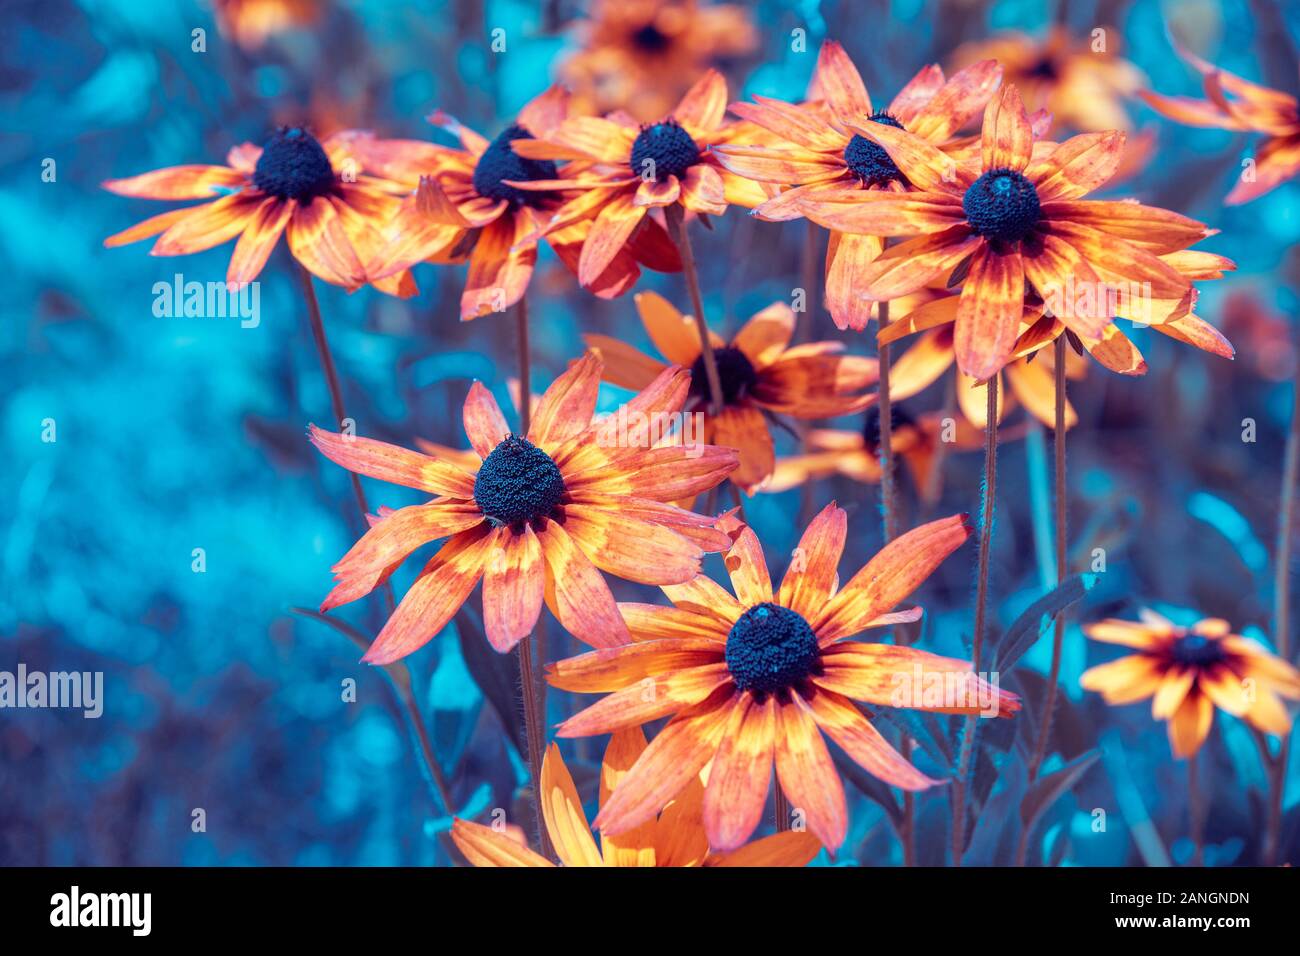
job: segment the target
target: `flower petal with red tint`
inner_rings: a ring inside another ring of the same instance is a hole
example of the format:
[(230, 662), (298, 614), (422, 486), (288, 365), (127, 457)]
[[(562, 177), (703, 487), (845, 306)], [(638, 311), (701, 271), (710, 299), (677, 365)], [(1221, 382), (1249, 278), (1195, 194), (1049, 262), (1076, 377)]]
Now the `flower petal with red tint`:
[(391, 444), (360, 437), (331, 432), (309, 425), (309, 439), (323, 455), (348, 470), (380, 480), (441, 495), (468, 500), (473, 498), (474, 476), (449, 463)]
[(546, 583), (546, 572), (540, 544), (532, 527), (526, 525), (522, 534), (501, 532), (497, 547), (488, 557), (485, 566), (482, 597), (484, 630), (489, 643), (500, 653), (507, 653), (534, 630), (543, 602)]
[(546, 602), (562, 625), (577, 638), (595, 647), (610, 647), (629, 643), (630, 637), (607, 583), (600, 573), (558, 522), (547, 519), (544, 529), (538, 534), (547, 566), (546, 585)]
[(776, 698), (768, 694), (761, 703), (746, 691), (737, 701), (710, 770), (703, 806), (703, 819), (711, 848), (720, 851), (735, 850), (747, 840), (761, 820), (772, 773), (776, 724)]

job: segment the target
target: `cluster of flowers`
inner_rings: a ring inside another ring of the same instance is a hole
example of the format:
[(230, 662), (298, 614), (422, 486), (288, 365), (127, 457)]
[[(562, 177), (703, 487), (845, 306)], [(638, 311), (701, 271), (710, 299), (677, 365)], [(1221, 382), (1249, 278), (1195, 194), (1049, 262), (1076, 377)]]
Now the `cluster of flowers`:
[[(738, 508), (717, 517), (693, 511), (695, 499), (729, 481), (744, 491), (786, 486), (834, 469), (878, 480), (872, 437), (822, 434), (811, 455), (778, 468), (768, 421), (776, 415), (823, 420), (874, 404), (879, 365), (830, 341), (794, 345), (797, 314), (783, 302), (759, 312), (727, 343), (651, 293), (636, 302), (659, 359), (602, 335), (537, 400), (521, 395), (526, 427), (514, 430), (488, 389), (475, 382), (463, 406), (471, 453), (428, 454), (312, 426), (310, 439), (325, 456), (354, 473), (422, 491), (430, 501), (373, 516), (370, 529), (334, 567), (337, 581), (321, 610), (355, 601), (381, 586), (417, 548), (442, 540), (364, 656), (379, 665), (410, 655), (442, 630), (481, 582), (485, 635), (503, 653), (531, 635), (543, 606), (592, 652), (548, 665), (547, 680), (566, 691), (607, 695), (558, 727), (559, 737), (613, 734), (602, 775), (601, 856), (554, 745), (541, 766), (539, 801), (558, 854), (564, 863), (805, 863), (820, 847), (839, 848), (848, 826), (845, 795), (823, 735), (886, 784), (915, 792), (935, 785), (877, 731), (859, 705), (894, 706), (899, 673), (970, 674), (1005, 718), (1020, 709), (1015, 694), (982, 684), (970, 664), (901, 645), (852, 640), (867, 631), (919, 620), (921, 609), (899, 607), (972, 532), (961, 514), (902, 533), (840, 586), (848, 516), (832, 502), (808, 524), (789, 570), (774, 588), (760, 542)], [(686, 226), (741, 206), (767, 221), (803, 219), (829, 230), (824, 300), (839, 329), (863, 331), (876, 318), (881, 345), (919, 336), (894, 369), (894, 397), (917, 393), (956, 364), (960, 404), (974, 428), (997, 428), (997, 382), (1004, 371), (1029, 411), (1049, 421), (1057, 339), (1119, 374), (1143, 374), (1147, 364), (1115, 320), (1130, 319), (1209, 352), (1231, 358), (1229, 342), (1196, 314), (1196, 281), (1218, 279), (1233, 263), (1192, 247), (1213, 232), (1199, 221), (1136, 202), (1087, 199), (1131, 163), (1123, 130), (1087, 132), (1056, 142), (1047, 110), (1029, 111), (996, 59), (978, 59), (951, 75), (925, 66), (882, 109), (839, 44), (825, 43), (804, 102), (759, 98), (730, 105), (723, 75), (709, 69), (661, 117), (642, 123), (622, 109), (601, 114), (559, 85), (543, 92), (492, 140), (438, 111), (429, 120), (458, 139), (459, 149), (347, 130), (319, 141), (303, 128), (282, 128), (261, 146), (236, 145), (224, 165), (178, 166), (105, 184), (119, 195), (205, 202), (157, 215), (107, 240), (109, 246), (155, 237), (154, 255), (196, 253), (238, 237), (226, 278), (238, 284), (256, 279), (283, 233), (294, 258), (318, 279), (352, 290), (368, 284), (397, 297), (417, 294), (412, 269), (422, 262), (469, 264), (459, 312), (466, 321), (522, 302), (543, 241), (591, 294), (612, 299), (633, 290), (643, 269), (693, 272)], [(1153, 695), (1179, 755), (1193, 754), (1207, 735), (1214, 704), (1273, 734), (1291, 725), (1277, 695), (1300, 699), (1300, 673), (1215, 620), (1186, 631), (1153, 616), (1140, 626), (1110, 621), (1089, 628), (1092, 638), (1135, 646), (1140, 654), (1090, 671), (1084, 683), (1117, 702)], [(1294, 148), (1295, 108), (1252, 86), (1206, 66), (1213, 105), (1150, 99), (1179, 119), (1244, 129), (1264, 114), (1279, 138), (1267, 156), (1269, 184)], [(601, 380), (637, 391), (626, 407), (646, 422), (698, 409), (708, 421), (703, 436), (614, 434), (615, 421), (593, 418)], [(459, 822), (454, 835), (468, 858), (483, 865), (547, 862), (494, 829)], [(744, 846), (759, 824), (774, 768), (781, 793), (804, 814), (808, 830)], [(660, 587), (669, 604), (617, 603), (604, 575)], [(723, 553), (732, 592), (701, 571), (705, 553)], [(913, 708), (970, 714), (969, 708), (912, 699)], [(670, 717), (648, 746), (638, 728)]]

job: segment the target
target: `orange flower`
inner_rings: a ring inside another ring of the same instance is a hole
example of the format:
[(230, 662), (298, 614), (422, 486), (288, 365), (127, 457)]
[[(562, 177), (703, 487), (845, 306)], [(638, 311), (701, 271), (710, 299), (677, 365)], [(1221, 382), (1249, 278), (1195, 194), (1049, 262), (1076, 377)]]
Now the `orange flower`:
[[(338, 583), (322, 604), (322, 612), (357, 599), (387, 580), (404, 559), (429, 541), (448, 539), (425, 566), (363, 659), (374, 664), (390, 663), (417, 650), (442, 629), (482, 579), (485, 634), (496, 650), (506, 652), (533, 629), (544, 600), (566, 630), (593, 646), (620, 645), (630, 639), (608, 586), (597, 569), (642, 583), (688, 582), (698, 571), (702, 552), (725, 549), (728, 540), (708, 519), (665, 503), (716, 486), (737, 465), (734, 451), (705, 445), (654, 447), (640, 434), (619, 435), (613, 423), (593, 425), (602, 364), (590, 353), (557, 379), (538, 402), (527, 438), (512, 434), (494, 398), (479, 382), (472, 387), (464, 407), (464, 427), (480, 462), (476, 474), (443, 460), (378, 441), (311, 428), (310, 439), (326, 457), (352, 471), (435, 495), (431, 501), (394, 511), (381, 518), (334, 567)], [(679, 412), (688, 394), (688, 372), (670, 367), (627, 405), (648, 417)]]
[[(549, 234), (585, 220), (593, 220), (580, 254), (577, 271), (580, 284), (592, 289), (624, 247), (638, 240), (639, 233), (658, 221), (649, 212), (676, 205), (696, 214), (722, 215), (730, 202), (755, 205), (766, 197), (759, 187), (720, 168), (710, 147), (736, 136), (736, 129), (723, 126), (727, 99), (726, 82), (716, 70), (709, 70), (685, 95), (669, 117), (642, 127), (622, 113), (603, 118), (584, 116), (568, 118), (541, 139), (514, 142), (515, 152), (530, 159), (550, 161), (569, 160), (584, 164), (584, 175), (574, 176), (565, 186), (582, 192), (559, 209), (545, 231)], [(550, 183), (519, 184), (524, 189), (550, 189)]]
[[(1005, 366), (1014, 352), (1024, 311), (1026, 282), (1081, 339), (1097, 341), (1111, 320), (1100, 290), (1116, 287), (1141, 289), (1145, 301), (1176, 303), (1170, 313), (1184, 314), (1191, 295), (1191, 282), (1158, 256), (1188, 247), (1211, 233), (1203, 224), (1168, 211), (1131, 202), (1084, 201), (1079, 198), (1110, 180), (1120, 159), (1125, 134), (1116, 131), (1083, 134), (1036, 152), (1029, 120), (1016, 88), (1007, 86), (985, 111), (979, 164), (957, 163), (918, 137), (886, 125), (865, 122), (854, 128), (879, 144), (918, 191), (905, 193), (853, 190), (799, 201), (805, 215), (827, 227), (861, 234), (915, 237), (890, 248), (858, 273), (859, 288), (872, 299), (887, 300), (912, 292), (970, 260), (955, 318), (954, 344), (960, 369), (983, 381)], [(1165, 313), (1148, 320), (1164, 321)]]
[[(921, 609), (892, 612), (970, 533), (963, 515), (931, 522), (895, 539), (839, 590), (837, 568), (847, 536), (847, 514), (832, 503), (817, 516), (804, 533), (789, 570), (775, 595), (759, 542), (751, 528), (741, 529), (725, 559), (736, 598), (703, 574), (687, 584), (663, 587), (674, 607), (621, 603), (620, 608), (635, 643), (586, 654), (550, 665), (547, 679), (562, 690), (611, 694), (563, 723), (557, 732), (562, 738), (602, 734), (672, 716), (603, 806), (595, 822), (605, 834), (619, 836), (647, 822), (712, 760), (703, 803), (704, 826), (715, 851), (741, 846), (757, 826), (766, 798), (774, 761), (780, 787), (820, 841), (832, 851), (842, 844), (847, 827), (845, 793), (821, 735), (826, 732), (857, 763), (891, 785), (917, 791), (936, 784), (897, 753), (852, 702), (970, 714), (975, 697), (1006, 715), (1019, 708), (1018, 699), (970, 674), (970, 664), (906, 647), (846, 640), (867, 629), (920, 619)], [(960, 674), (961, 698), (930, 699), (907, 689), (922, 675)]]
[[(463, 149), (456, 150), (419, 140), (374, 140), (367, 143), (367, 160), (379, 173), (411, 190), (386, 232), (390, 240), (369, 266), (376, 276), (387, 276), (423, 261), (442, 262), (469, 261), (468, 277), (461, 301), (462, 320), (509, 308), (523, 298), (537, 262), (537, 237), (570, 193), (562, 192), (590, 164), (572, 163), (559, 170), (553, 161), (523, 158), (513, 146), (550, 133), (571, 114), (570, 98), (561, 87), (552, 87), (526, 105), (513, 123), (490, 142), (440, 111), (429, 116), (430, 122), (458, 136)], [(619, 296), (631, 288), (641, 273), (638, 261), (665, 272), (681, 269), (680, 258), (661, 226), (648, 222), (593, 282), (593, 291), (604, 297)], [(581, 221), (550, 233), (548, 240), (563, 262), (576, 272), (582, 245), (591, 223)], [(520, 188), (523, 183), (541, 186), (543, 190)]]
[[(876, 111), (859, 73), (839, 43), (826, 40), (821, 49), (810, 95), (813, 102), (802, 107), (756, 95), (756, 102), (731, 104), (731, 111), (781, 139), (754, 144), (746, 140), (714, 149), (720, 163), (733, 173), (759, 182), (793, 187), (759, 205), (753, 213), (766, 220), (783, 221), (803, 216), (800, 200), (860, 189), (906, 192), (909, 185), (882, 147), (858, 133), (856, 126), (866, 121), (908, 130), (940, 150), (956, 153), (969, 147), (972, 139), (956, 136), (981, 111), (1000, 83), (1001, 69), (993, 59), (975, 64), (946, 81), (937, 64), (921, 69), (884, 110)], [(832, 233), (826, 259), (825, 299), (837, 327), (864, 330), (871, 316), (871, 304), (857, 295), (856, 278), (861, 269), (880, 254), (883, 244), (879, 236)]]
[(1187, 125), (1266, 134), (1257, 152), (1250, 177), (1245, 174), (1224, 200), (1229, 204), (1241, 204), (1260, 197), (1296, 175), (1300, 168), (1300, 108), (1294, 96), (1250, 82), (1215, 66), (1176, 46), (1183, 59), (1202, 74), (1206, 100), (1167, 96), (1142, 90), (1138, 95), (1161, 114)]
[(315, 22), (321, 15), (321, 0), (215, 0), (214, 12), (220, 32), (233, 38), (240, 47), (251, 50), (261, 48), (271, 36), (294, 28), (307, 26)]
[[(548, 834), (563, 865), (570, 867), (680, 867), (691, 866), (770, 867), (803, 867), (822, 850), (815, 837), (805, 832), (782, 832), (761, 839), (730, 853), (710, 853), (701, 815), (705, 788), (698, 775), (653, 819), (618, 837), (603, 835), (598, 848), (575, 784), (554, 742), (547, 749), (541, 771), (542, 809)], [(452, 831), (453, 842), (473, 865), (480, 867), (548, 867), (554, 865), (508, 834), (483, 825), (456, 819)], [(635, 726), (614, 732), (606, 749), (600, 776), (600, 800), (602, 805), (647, 747), (643, 732)]]
[[(309, 271), (324, 281), (353, 290), (371, 280), (364, 266), (383, 241), (380, 232), (398, 208), (397, 184), (366, 174), (362, 146), (367, 134), (346, 130), (319, 142), (302, 127), (281, 127), (261, 148), (248, 143), (230, 149), (226, 165), (184, 165), (103, 183), (103, 188), (120, 195), (166, 200), (208, 200), (203, 203), (159, 214), (103, 241), (110, 248), (158, 235), (150, 254), (164, 257), (202, 252), (239, 236), (227, 273), (228, 283), (248, 283), (258, 276), (283, 233), (292, 255)], [(419, 291), (408, 272), (373, 281), (378, 289), (405, 297)]]
[[(794, 312), (783, 302), (774, 303), (748, 320), (729, 344), (710, 333), (721, 382), (724, 407), (718, 416), (708, 415), (709, 397), (698, 325), (656, 293), (639, 293), (635, 298), (640, 317), (653, 343), (669, 362), (692, 369), (691, 396), (685, 408), (705, 413), (704, 441), (738, 449), (741, 463), (731, 479), (749, 493), (771, 475), (775, 462), (773, 441), (764, 415), (781, 414), (808, 419), (831, 417), (860, 410), (876, 400), (874, 395), (861, 392), (877, 380), (877, 360), (843, 354), (843, 343), (825, 342), (789, 347), (795, 324)], [(584, 342), (603, 358), (606, 380), (627, 389), (643, 389), (666, 365), (615, 338), (584, 334)]]
[[(879, 484), (882, 476), (880, 461), (880, 419), (878, 405), (868, 409), (862, 429), (854, 431), (835, 429), (813, 429), (805, 434), (806, 453), (778, 459), (771, 479), (760, 490), (766, 493), (778, 493), (814, 480), (839, 475), (867, 484)], [(942, 488), (933, 475), (935, 455), (946, 434), (945, 414), (939, 411), (926, 413), (914, 418), (898, 405), (891, 405), (892, 449), (904, 462), (923, 501), (934, 502)], [(984, 446), (983, 423), (976, 427), (963, 418), (953, 421), (948, 443), (952, 451), (976, 451)], [(1000, 432), (999, 442), (1011, 440), (1004, 427)]]
[(1059, 123), (1073, 130), (1086, 132), (1133, 128), (1124, 101), (1137, 93), (1146, 80), (1140, 69), (1120, 56), (1115, 45), (1120, 33), (1112, 28), (1101, 28), (1086, 39), (1073, 39), (1065, 27), (1053, 26), (1042, 40), (1014, 31), (963, 45), (954, 52), (952, 60), (957, 67), (992, 58), (1002, 64), (1006, 83), (1017, 86), (1029, 111), (1044, 109)]
[(1242, 719), (1261, 732), (1284, 737), (1290, 731), (1291, 718), (1279, 697), (1300, 701), (1300, 672), (1256, 642), (1232, 633), (1229, 624), (1221, 619), (1205, 618), (1190, 628), (1180, 627), (1154, 612), (1143, 609), (1141, 623), (1109, 619), (1083, 627), (1086, 635), (1094, 640), (1134, 648), (1138, 652), (1086, 670), (1079, 681), (1084, 689), (1100, 692), (1107, 703), (1118, 706), (1153, 696), (1153, 718), (1168, 721), (1168, 733), (1175, 758), (1189, 758), (1195, 755), (1209, 734), (1215, 707)]
[(712, 62), (744, 55), (756, 49), (759, 37), (744, 6), (729, 4), (698, 4), (692, 0), (594, 0), (588, 20), (577, 21), (582, 47), (559, 65), (560, 79), (570, 87), (586, 112), (602, 114), (622, 109), (639, 121), (652, 122), (667, 114), (678, 99)]

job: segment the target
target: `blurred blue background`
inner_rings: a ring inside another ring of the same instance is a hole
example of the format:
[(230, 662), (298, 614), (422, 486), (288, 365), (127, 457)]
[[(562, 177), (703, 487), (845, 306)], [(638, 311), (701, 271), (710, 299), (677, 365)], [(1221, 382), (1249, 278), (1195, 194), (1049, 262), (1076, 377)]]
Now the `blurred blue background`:
[[(245, 50), (216, 28), (212, 6), (180, 0), (4, 0), (0, 61), (0, 241), (9, 287), (1, 302), (0, 669), (104, 671), (105, 714), (95, 721), (67, 711), (0, 711), (0, 864), (446, 864), (447, 813), (426, 776), (398, 688), (341, 632), (289, 609), (316, 606), (332, 584), (329, 568), (357, 536), (347, 476), (309, 448), (305, 424), (331, 417), (297, 286), (282, 245), (261, 277), (261, 324), (153, 316), (153, 286), (179, 272), (202, 281), (223, 278), (231, 245), (180, 261), (149, 257), (146, 243), (107, 251), (101, 240), (165, 206), (104, 193), (100, 181), (183, 163), (221, 162), (231, 144), (262, 140), (278, 122), (373, 129), (386, 136), (437, 138), (422, 116), (439, 106), (492, 137), (574, 48), (578, 4), (325, 2), (317, 20)], [(1244, 208), (1221, 205), (1250, 147), (1243, 135), (1180, 128), (1132, 100), (1133, 125), (1157, 131), (1154, 160), (1121, 191), (1205, 220), (1222, 231), (1200, 247), (1237, 260), (1237, 274), (1203, 286), (1199, 314), (1226, 331), (1239, 350), (1232, 364), (1152, 334), (1135, 333), (1152, 372), (1130, 380), (1094, 368), (1070, 392), (1081, 422), (1070, 435), (1072, 565), (1086, 570), (1093, 547), (1107, 549), (1107, 567), (1066, 632), (1064, 746), (1070, 756), (1103, 743), (1106, 756), (1050, 815), (1045, 842), (1078, 864), (1149, 863), (1132, 830), (1153, 820), (1157, 844), (1176, 861), (1188, 855), (1182, 773), (1146, 706), (1112, 709), (1077, 691), (1078, 673), (1109, 655), (1085, 644), (1076, 622), (1151, 605), (1171, 614), (1219, 615), (1267, 642), (1280, 465), (1290, 402), (1300, 186), (1292, 182)], [(411, 446), (416, 437), (462, 446), (459, 409), (471, 378), (483, 378), (503, 400), (516, 361), (506, 316), (456, 321), (463, 269), (419, 266), (420, 297), (402, 302), (367, 289), (353, 295), (317, 285), (358, 432)], [(752, 5), (759, 47), (726, 63), (734, 99), (754, 93), (800, 98), (824, 37), (843, 41), (873, 91), (887, 99), (925, 62), (946, 62), (956, 45), (1011, 28), (1041, 34), (1055, 17), (1051, 3), (767, 2)], [(412, 694), (461, 815), (503, 805), (527, 824), (516, 788), (527, 776), (508, 742), (510, 670), (451, 629), (408, 660)], [(1071, 2), (1067, 23), (1078, 36), (1110, 23), (1129, 57), (1161, 92), (1198, 94), (1197, 77), (1171, 54), (1164, 18), (1174, 9), (1200, 52), (1227, 68), (1295, 94), (1300, 13), (1291, 4)], [(735, 210), (695, 239), (709, 313), (727, 330), (798, 285), (803, 226), (760, 223)], [(606, 303), (582, 294), (547, 250), (532, 289), (535, 382), (542, 386), (581, 351), (581, 332), (615, 333), (648, 346), (630, 298)], [(992, 584), (996, 625), (1004, 626), (1043, 591), (1030, 490), (1035, 440), (1005, 446)], [(1251, 860), (1263, 777), (1251, 737), (1237, 721), (1219, 715), (1211, 742), (1210, 862)], [(925, 586), (925, 648), (960, 655), (970, 619), (973, 548), (967, 547)], [(847, 574), (880, 546), (875, 489), (835, 479), (816, 488), (817, 505), (834, 497), (851, 510)], [(840, 862), (897, 863), (899, 849), (879, 808), (853, 789), (853, 830)], [(757, 497), (747, 508), (778, 572), (794, 544), (800, 491)], [(942, 513), (978, 509), (978, 454), (949, 460)], [(372, 634), (379, 608), (366, 600), (335, 615)], [(565, 749), (586, 788), (600, 741)], [(686, 305), (681, 277), (649, 275), (641, 283)], [(870, 338), (837, 332), (821, 312), (815, 330), (870, 355)], [(402, 490), (370, 484), (371, 505), (406, 504)], [(552, 622), (548, 659), (576, 648)], [(994, 838), (973, 845), (971, 862), (997, 860)], [(922, 824), (947, 812), (938, 796), (923, 803)], [(551, 719), (561, 719), (575, 702), (551, 693)], [(913, 488), (905, 488), (904, 526), (919, 517)], [(1028, 669), (1046, 670), (1047, 640), (1028, 657)], [(1091, 832), (1091, 809), (1108, 809), (1107, 832)], [(943, 396), (933, 389), (908, 409), (938, 408)], [(493, 29), (505, 29), (506, 51), (490, 50)], [(1256, 442), (1241, 441), (1245, 418), (1257, 422)], [(1015, 793), (1015, 767), (993, 795)], [(1300, 798), (1300, 775), (1292, 772), (1288, 805)]]

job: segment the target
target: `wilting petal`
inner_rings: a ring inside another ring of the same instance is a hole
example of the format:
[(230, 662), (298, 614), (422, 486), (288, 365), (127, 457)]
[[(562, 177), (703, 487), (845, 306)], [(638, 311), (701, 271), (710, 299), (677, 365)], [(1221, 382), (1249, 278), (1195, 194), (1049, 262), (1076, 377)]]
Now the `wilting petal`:
[[(734, 144), (716, 146), (711, 151), (718, 163), (731, 173), (759, 182), (785, 185), (820, 184), (843, 177), (847, 168), (842, 159), (831, 155), (763, 146)], [(754, 214), (760, 218), (783, 219), (794, 218), (800, 213), (787, 211), (779, 214), (765, 205), (760, 209), (756, 209)], [(810, 198), (805, 192), (791, 196), (783, 193), (770, 202), (775, 206), (784, 206), (797, 199)]]
[(710, 846), (719, 851), (734, 850), (746, 841), (761, 820), (772, 773), (776, 723), (776, 698), (769, 694), (761, 704), (747, 692), (742, 693), (735, 704), (710, 771), (703, 804), (703, 818)]
[(731, 549), (724, 558), (735, 595), (743, 606), (750, 607), (763, 603), (770, 603), (773, 598), (771, 583), (761, 545), (752, 529), (746, 527), (740, 533)]
[(971, 532), (965, 515), (957, 515), (928, 523), (905, 533), (888, 544), (844, 586), (816, 618), (814, 629), (823, 644), (859, 633), (869, 622), (895, 607), (924, 581), (948, 555), (965, 542)]
[(267, 200), (244, 229), (236, 245), (227, 272), (227, 283), (244, 283), (253, 281), (260, 273), (284, 231), (295, 209), (295, 203), (272, 200)]
[(619, 834), (633, 828), (650, 819), (695, 778), (716, 752), (733, 707), (731, 698), (727, 697), (691, 716), (674, 718), (655, 738), (601, 809), (594, 823), (604, 832)]
[(551, 743), (547, 748), (541, 769), (539, 799), (547, 830), (558, 857), (566, 867), (604, 867), (604, 860), (592, 834), (575, 785), (555, 743)]
[(489, 643), (500, 653), (508, 652), (531, 633), (536, 624), (544, 598), (546, 575), (541, 546), (532, 527), (526, 525), (522, 534), (508, 533), (504, 528), (498, 539), (498, 546), (486, 559), (482, 594), (484, 631)]
[(524, 238), (532, 231), (524, 216), (502, 216), (481, 231), (470, 255), (465, 287), (461, 299), (460, 318), (464, 320), (501, 311), (514, 305), (524, 296), (533, 273), (537, 256), (537, 243)]
[(637, 452), (635, 462), (622, 461), (613, 467), (588, 471), (572, 476), (565, 472), (566, 486), (574, 497), (590, 494), (607, 495), (626, 495), (668, 502), (680, 501), (714, 487), (736, 470), (739, 457), (733, 448), (708, 445), (659, 447)]
[(721, 623), (723, 636), (746, 609), (734, 596), (707, 576), (701, 575), (686, 584), (662, 587), (663, 592), (677, 608), (715, 619)]
[(452, 464), (384, 442), (326, 431), (312, 425), (308, 427), (310, 440), (325, 457), (351, 471), (384, 481), (441, 495), (468, 500), (473, 498), (474, 477)]
[(817, 725), (841, 747), (847, 755), (871, 774), (889, 785), (912, 791), (918, 791), (943, 782), (927, 777), (895, 750), (848, 699), (832, 692), (818, 690), (808, 702)]
[(1021, 255), (1025, 278), (1037, 290), (1050, 314), (1059, 318), (1082, 337), (1096, 341), (1111, 322), (1113, 314), (1109, 307), (1112, 298), (1110, 289), (1104, 286), (1096, 272), (1073, 245), (1054, 235), (1047, 234), (1021, 244)]
[[(907, 82), (890, 103), (888, 111), (907, 127), (911, 128), (924, 108), (942, 88), (945, 83), (944, 71), (938, 64), (929, 64), (921, 69)], [(912, 129), (918, 135), (924, 135), (920, 130)]]
[[(1152, 253), (1109, 233), (1077, 222), (1061, 220), (1046, 221), (1046, 228), (1049, 234), (1059, 237), (1069, 244), (1104, 278), (1117, 277), (1136, 289), (1141, 290), (1141, 295), (1153, 298), (1178, 300), (1188, 293), (1190, 282), (1170, 266)], [(1151, 321), (1158, 322), (1164, 316), (1153, 316)]]
[(191, 214), (178, 219), (160, 235), (151, 250), (151, 255), (164, 256), (186, 255), (207, 250), (223, 243), (238, 235), (255, 217), (265, 201), (265, 196), (260, 193), (245, 192), (226, 196), (190, 210)]
[(778, 702), (778, 719), (776, 729), (776, 768), (780, 786), (787, 796), (792, 810), (803, 813), (809, 829), (832, 852), (842, 844), (847, 830), (847, 811), (842, 784), (816, 724), (807, 705), (797, 692), (792, 692), (788, 699)]
[(630, 602), (619, 602), (619, 609), (626, 623), (633, 642), (657, 642), (667, 639), (700, 639), (712, 641), (718, 654), (722, 653), (728, 631), (728, 627), (717, 618), (674, 606), (666, 607), (661, 605)]
[(562, 625), (574, 636), (594, 647), (609, 647), (629, 643), (630, 637), (613, 597), (603, 577), (573, 540), (555, 520), (548, 520), (538, 536), (547, 565), (546, 586), (546, 602)]
[(633, 204), (639, 207), (649, 207), (666, 206), (676, 202), (681, 196), (681, 183), (677, 176), (671, 174), (662, 179), (643, 179), (633, 196)]
[(439, 633), (470, 595), (482, 574), (485, 560), (496, 543), (498, 532), (483, 525), (450, 538), (427, 564), (388, 620), (362, 659), (365, 662), (378, 665), (391, 663), (417, 650)]
[(455, 819), (451, 834), (453, 842), (474, 867), (554, 867), (550, 861), (522, 845), (505, 833), (482, 825), (459, 819)]
[(726, 212), (727, 196), (723, 177), (715, 167), (698, 162), (688, 170), (682, 182), (681, 200), (684, 207), (693, 212), (706, 215), (722, 215)]
[(151, 217), (127, 229), (106, 238), (102, 244), (107, 248), (113, 248), (155, 236), (167, 230), (173, 225), (204, 207), (200, 206), (192, 206), (173, 210)]

